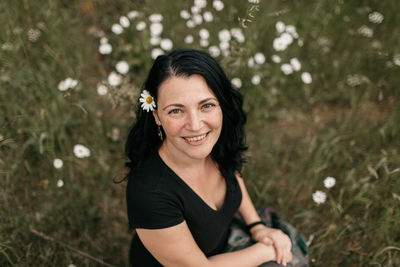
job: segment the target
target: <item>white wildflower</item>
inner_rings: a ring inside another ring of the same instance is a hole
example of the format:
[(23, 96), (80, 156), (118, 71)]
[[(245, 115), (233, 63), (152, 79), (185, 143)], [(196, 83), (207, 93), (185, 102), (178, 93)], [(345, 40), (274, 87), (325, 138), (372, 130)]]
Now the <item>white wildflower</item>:
[(364, 25), (362, 26), (358, 29), (358, 33), (363, 36), (366, 37), (371, 38), (373, 35), (373, 30), (370, 28)]
[(304, 43), (303, 39), (298, 39), (298, 43), (297, 41), (298, 45), (298, 46), (302, 47), (304, 44)]
[(222, 1), (218, 0), (214, 0), (213, 2), (213, 6), (215, 10), (220, 11), (224, 8), (224, 3)]
[(277, 23), (276, 21), (275, 27), (278, 33), (280, 33), (284, 32), (286, 27), (285, 25), (282, 21), (278, 21)]
[(282, 64), (281, 67), (281, 71), (286, 75), (292, 74), (293, 73), (293, 69), (291, 65), (286, 63), (284, 64)]
[(194, 2), (195, 6), (198, 6), (200, 8), (205, 8), (207, 4), (207, 1), (205, 0), (195, 0)]
[(241, 88), (242, 84), (242, 81), (240, 80), (241, 79), (236, 77), (232, 79), (231, 82), (232, 84), (236, 89)]
[(163, 16), (160, 14), (153, 14), (149, 16), (149, 18), (150, 22), (154, 23), (158, 23), (162, 21), (163, 20)]
[(208, 39), (201, 39), (200, 42), (200, 46), (202, 47), (206, 47), (210, 44), (209, 43)]
[(216, 46), (210, 46), (208, 50), (211, 56), (213, 57), (217, 57), (221, 54), (220, 49)]
[(58, 89), (61, 91), (65, 91), (69, 89), (69, 88), (64, 80), (62, 81), (60, 81), (58, 85)]
[(194, 28), (195, 26), (195, 22), (192, 20), (187, 20), (186, 22), (186, 26), (189, 28)]
[(86, 147), (80, 144), (76, 144), (73, 149), (73, 151), (76, 157), (78, 158), (82, 158), (89, 157), (91, 153), (90, 154), (90, 150)]
[(163, 29), (163, 25), (160, 23), (152, 23), (150, 26), (150, 30), (151, 36), (158, 36), (162, 33)]
[(104, 44), (108, 43), (108, 38), (106, 37), (101, 37), (100, 42), (100, 44)]
[(277, 51), (282, 51), (286, 49), (287, 47), (287, 45), (285, 41), (281, 38), (276, 38), (275, 40), (274, 38), (273, 44), (273, 48)]
[(220, 42), (219, 47), (222, 51), (226, 51), (228, 50), (230, 46), (229, 42)]
[(245, 37), (241, 29), (239, 28), (232, 28), (230, 31), (232, 36), (240, 43), (243, 43), (245, 41)]
[(192, 35), (188, 35), (184, 38), (184, 42), (187, 44), (192, 44), (194, 40), (193, 36)]
[(57, 182), (57, 187), (59, 187), (60, 188), (64, 186), (64, 184), (63, 180), (59, 179)]
[(259, 4), (259, 0), (248, 0), (249, 3), (255, 4)]
[(201, 39), (208, 39), (210, 35), (208, 30), (203, 28), (203, 30), (202, 28), (199, 32), (199, 35)]
[(97, 88), (97, 93), (102, 96), (106, 95), (108, 92), (108, 87), (106, 85), (100, 84)]
[(274, 63), (280, 63), (281, 62), (281, 58), (277, 55), (272, 55), (271, 58)]
[(263, 54), (260, 52), (259, 52), (255, 54), (254, 59), (255, 63), (259, 64), (263, 64), (265, 62), (265, 58), (264, 54)]
[(201, 9), (197, 6), (195, 5), (191, 7), (191, 10), (192, 14), (198, 14), (200, 11)]
[(167, 51), (171, 50), (173, 46), (173, 42), (170, 39), (166, 38), (164, 39), (162, 39), (160, 43), (160, 47), (165, 51)]
[(29, 29), (27, 33), (28, 37), (28, 40), (32, 42), (36, 42), (41, 35), (41, 33), (39, 29), (38, 29), (33, 28)]
[(251, 80), (252, 84), (256, 85), (260, 84), (261, 78), (260, 76), (256, 74), (256, 75), (253, 76)]
[(112, 46), (108, 43), (103, 43), (105, 44), (101, 44), (99, 47), (99, 53), (103, 55), (110, 54), (112, 51)]
[(255, 66), (254, 58), (249, 58), (248, 62), (248, 66), (252, 68), (253, 67)]
[(53, 165), (56, 169), (59, 169), (63, 167), (63, 161), (61, 159), (57, 158), (55, 160), (54, 158)]
[(181, 18), (185, 19), (189, 19), (190, 17), (190, 13), (186, 10), (181, 10), (180, 13)]
[(311, 84), (312, 82), (312, 77), (310, 73), (308, 72), (304, 72), (301, 74), (301, 78), (303, 82), (303, 83), (307, 84)]
[(398, 66), (400, 66), (400, 54), (395, 54), (397, 55), (394, 55), (393, 59), (393, 63)]
[(111, 72), (108, 77), (107, 79), (108, 83), (112, 86), (119, 86), (121, 83), (121, 76), (114, 72)]
[(382, 23), (382, 22), (384, 18), (384, 16), (380, 13), (376, 11), (371, 13), (368, 16), (369, 21), (373, 23), (378, 24)]
[(119, 24), (113, 24), (111, 28), (111, 30), (114, 34), (119, 35), (123, 32), (123, 29), (121, 25)]
[(129, 69), (129, 64), (125, 61), (122, 60), (122, 61), (117, 62), (116, 67), (116, 69), (119, 73), (124, 74), (128, 73)]
[(151, 53), (151, 57), (154, 59), (155, 59), (159, 56), (164, 54), (164, 51), (162, 49), (158, 48), (154, 48)]
[(145, 29), (146, 27), (146, 23), (143, 21), (141, 21), (137, 23), (136, 26), (136, 30), (141, 31)]
[(290, 45), (293, 41), (293, 37), (288, 33), (284, 32), (286, 33), (284, 33), (279, 37), (281, 38), (283, 42), (285, 42), (286, 45)]
[(285, 31), (288, 33), (289, 33), (294, 37), (293, 35), (297, 34), (297, 33), (296, 29), (294, 25), (286, 25)]
[(135, 10), (131, 10), (133, 11), (130, 11), (127, 15), (129, 19), (134, 19), (139, 16), (139, 12)]
[(150, 38), (150, 43), (152, 46), (156, 46), (160, 44), (161, 40), (162, 39), (158, 36), (153, 36), (151, 37)]
[(224, 30), (219, 31), (218, 36), (220, 41), (223, 42), (229, 42), (231, 38), (230, 30), (229, 32), (227, 29), (222, 29)]
[(323, 182), (325, 187), (329, 189), (330, 188), (332, 188), (336, 183), (336, 179), (333, 177), (326, 177)]
[(128, 28), (130, 26), (130, 22), (128, 18), (125, 16), (121, 16), (119, 20), (120, 25), (125, 28)]
[(203, 23), (203, 18), (200, 14), (197, 14), (193, 15), (192, 19), (196, 25), (199, 25)]
[(313, 201), (318, 204), (321, 204), (325, 202), (326, 200), (326, 193), (325, 193), (322, 191), (319, 190), (315, 191), (312, 195)]
[(13, 45), (11, 43), (7, 42), (5, 44), (4, 42), (1, 46), (1, 49), (5, 51), (9, 51), (13, 50)]
[(209, 11), (207, 11), (203, 13), (203, 15), (204, 21), (209, 22), (213, 21), (213, 16), (211, 12)]
[(293, 68), (294, 71), (299, 71), (301, 69), (301, 65), (300, 61), (296, 58), (292, 58), (291, 60), (290, 58), (290, 63)]

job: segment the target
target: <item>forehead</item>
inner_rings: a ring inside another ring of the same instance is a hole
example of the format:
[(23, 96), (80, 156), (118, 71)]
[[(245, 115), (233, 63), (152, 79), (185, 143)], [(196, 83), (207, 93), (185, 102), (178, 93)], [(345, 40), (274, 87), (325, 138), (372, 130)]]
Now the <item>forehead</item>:
[(171, 77), (164, 81), (160, 86), (158, 92), (158, 97), (157, 102), (164, 104), (168, 104), (171, 102), (183, 102), (201, 100), (212, 97), (216, 98), (216, 97), (212, 90), (208, 86), (204, 78), (200, 75), (195, 74), (190, 76), (176, 77)]

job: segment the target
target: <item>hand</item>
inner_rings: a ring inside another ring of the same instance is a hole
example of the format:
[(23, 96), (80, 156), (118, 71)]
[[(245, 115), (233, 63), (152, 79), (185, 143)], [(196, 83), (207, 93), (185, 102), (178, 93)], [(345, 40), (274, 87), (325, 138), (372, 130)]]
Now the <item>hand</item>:
[(268, 246), (271, 245), (275, 248), (276, 260), (277, 263), (286, 266), (287, 263), (292, 261), (292, 256), (291, 249), (292, 245), (289, 237), (279, 229), (269, 228), (263, 225), (256, 225), (250, 230), (252, 237), (254, 241), (262, 243)]

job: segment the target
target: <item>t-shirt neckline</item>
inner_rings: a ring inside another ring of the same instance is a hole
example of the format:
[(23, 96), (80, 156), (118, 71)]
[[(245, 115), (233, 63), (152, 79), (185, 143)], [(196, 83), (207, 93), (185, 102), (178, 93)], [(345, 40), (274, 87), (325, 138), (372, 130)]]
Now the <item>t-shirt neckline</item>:
[(159, 154), (158, 150), (155, 151), (156, 157), (161, 163), (172, 175), (174, 177), (182, 184), (205, 206), (210, 210), (215, 213), (221, 213), (224, 209), (226, 205), (228, 197), (229, 191), (229, 187), (228, 180), (230, 180), (223, 176), (225, 183), (226, 184), (224, 201), (222, 205), (219, 209), (215, 209), (208, 205), (191, 187), (180, 177), (166, 164)]

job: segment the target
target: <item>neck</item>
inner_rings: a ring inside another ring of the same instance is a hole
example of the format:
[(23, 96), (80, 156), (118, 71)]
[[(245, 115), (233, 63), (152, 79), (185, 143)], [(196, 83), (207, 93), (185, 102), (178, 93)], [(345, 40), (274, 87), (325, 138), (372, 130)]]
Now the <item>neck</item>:
[(174, 166), (180, 169), (201, 169), (205, 167), (211, 158), (211, 156), (210, 155), (205, 158), (199, 159), (191, 158), (186, 155), (181, 155), (183, 154), (179, 151), (174, 151), (174, 149), (169, 147), (167, 141), (164, 141), (159, 150), (159, 154), (162, 159), (173, 166)]

